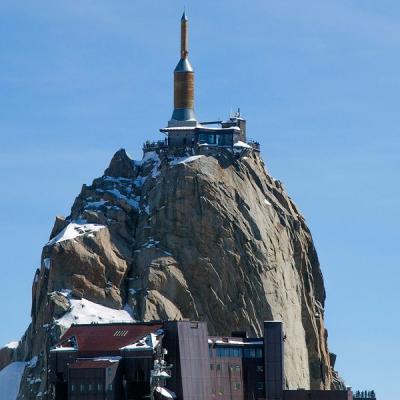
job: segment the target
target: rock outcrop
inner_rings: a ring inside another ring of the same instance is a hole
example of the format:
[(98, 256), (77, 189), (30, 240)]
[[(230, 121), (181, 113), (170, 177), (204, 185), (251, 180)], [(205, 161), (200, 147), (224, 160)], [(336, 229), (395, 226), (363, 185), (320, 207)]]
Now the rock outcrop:
[[(49, 242), (43, 248), (41, 267), (35, 273), (32, 297), (32, 322), (14, 355), (13, 360), (31, 360), (22, 379), (20, 398), (31, 399), (46, 392), (46, 352), (72, 322), (88, 322), (104, 314), (104, 320), (139, 320), (188, 318), (207, 321), (210, 334), (229, 334), (233, 330), (245, 330), (254, 335), (261, 334), (263, 320), (283, 320), (286, 335), (285, 349), (286, 386), (292, 389), (302, 388), (327, 389), (340, 386), (331, 366), (324, 320), (325, 289), (316, 251), (304, 219), (280, 182), (273, 179), (266, 171), (259, 155), (248, 150), (237, 156), (223, 151), (214, 154), (174, 156), (150, 151), (139, 163), (131, 160), (123, 149), (116, 153), (104, 175), (89, 186), (84, 185), (67, 218), (57, 217)], [(91, 307), (101, 307), (102, 311), (90, 312)]]

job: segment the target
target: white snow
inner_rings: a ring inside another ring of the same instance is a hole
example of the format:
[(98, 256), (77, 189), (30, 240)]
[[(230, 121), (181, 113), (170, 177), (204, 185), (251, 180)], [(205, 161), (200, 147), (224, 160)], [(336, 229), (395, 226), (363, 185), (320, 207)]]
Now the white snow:
[(235, 146), (234, 147), (242, 148), (253, 149), (251, 148), (253, 147), (248, 144), (244, 142), (240, 141), (239, 141), (233, 145)]
[(157, 370), (151, 373), (153, 374), (150, 374), (154, 377), (158, 377), (171, 378), (171, 376), (165, 371), (161, 371)]
[(146, 350), (151, 350), (155, 349), (159, 342), (156, 335), (152, 333), (149, 334), (136, 342), (135, 342), (129, 345), (123, 347), (119, 350), (139, 351)]
[(71, 306), (71, 310), (64, 315), (59, 319), (54, 322), (59, 325), (67, 329), (73, 324), (109, 323), (126, 322), (135, 322), (128, 312), (124, 310), (115, 310), (89, 301), (85, 299), (80, 300), (70, 299)]
[(19, 343), (18, 341), (14, 341), (7, 343), (4, 347), (4, 348), (15, 349), (18, 347)]
[(160, 242), (161, 241), (157, 241), (152, 238), (148, 238), (150, 239), (144, 244), (141, 246), (148, 249), (157, 247), (157, 246)]
[(242, 342), (244, 341), (230, 340), (226, 341), (222, 340), (217, 340), (216, 339), (215, 344), (227, 345), (225, 344), (234, 345), (244, 346), (253, 345), (263, 345), (264, 342), (262, 341)]
[(195, 161), (205, 156), (203, 155), (194, 155), (196, 156), (191, 156), (176, 158), (170, 161), (170, 165), (173, 166), (180, 164), (187, 164)]
[(130, 180), (132, 179), (120, 177), (117, 178), (109, 176), (103, 176), (103, 180), (116, 183), (124, 183), (132, 181)]
[(55, 237), (46, 244), (47, 246), (62, 242), (67, 240), (71, 240), (81, 236), (91, 234), (105, 228), (105, 225), (95, 224), (90, 224), (78, 222), (71, 222)]
[(114, 196), (115, 198), (124, 200), (135, 209), (139, 209), (139, 205), (140, 197), (136, 196), (135, 198), (130, 198), (122, 194), (118, 189), (115, 188), (113, 189), (106, 190), (106, 192)]
[(163, 397), (171, 399), (175, 399), (176, 398), (176, 394), (168, 389), (163, 387), (158, 386), (155, 390), (156, 390), (156, 392), (161, 394)]
[(51, 265), (51, 259), (49, 258), (45, 258), (43, 261), (44, 266), (46, 269), (50, 269)]
[(269, 206), (273, 206), (272, 205), (267, 199), (264, 199), (264, 203)]
[(27, 362), (28, 369), (29, 368), (35, 368), (37, 364), (38, 358), (37, 356), (34, 356), (31, 360)]
[(25, 369), (26, 363), (24, 362), (15, 362), (10, 364), (6, 367), (0, 371), (0, 382), (1, 400), (16, 400), (18, 395), (22, 377)]
[(107, 361), (111, 363), (115, 363), (120, 361), (123, 358), (119, 356), (111, 356), (109, 357), (101, 357), (95, 358), (91, 361), (99, 362), (103, 361)]
[(74, 347), (56, 347), (50, 350), (52, 352), (62, 352), (77, 351), (78, 349)]
[[(159, 168), (161, 164), (161, 161), (157, 152), (153, 151), (149, 152), (145, 152), (143, 159), (141, 161), (137, 161), (134, 163), (138, 166), (143, 167), (146, 163), (151, 162), (153, 163), (153, 168), (151, 172), (151, 176), (152, 178), (156, 178), (160, 173)], [(135, 181), (135, 186), (139, 187), (143, 185), (147, 179), (149, 177), (147, 176), (139, 176)]]
[(107, 203), (105, 202), (107, 201), (100, 199), (102, 200), (96, 201), (91, 201), (87, 202), (84, 208), (87, 209), (95, 209), (99, 208)]

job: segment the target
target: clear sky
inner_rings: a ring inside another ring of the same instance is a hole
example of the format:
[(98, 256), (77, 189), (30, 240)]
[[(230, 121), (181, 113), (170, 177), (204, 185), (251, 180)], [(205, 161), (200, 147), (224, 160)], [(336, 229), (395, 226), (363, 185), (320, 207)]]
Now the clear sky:
[[(337, 369), (354, 389), (375, 389), (380, 400), (397, 400), (400, 356), (399, 335), (399, 247), (400, 87), (400, 2), (392, 0), (283, 0), (186, 0), (186, 7), (190, 20), (190, 58), (196, 71), (196, 112), (200, 119), (207, 120), (225, 116), (239, 106), (247, 119), (250, 136), (261, 142), (263, 155), (271, 175), (281, 180), (305, 216), (314, 236), (327, 286), (326, 316), (331, 350), (338, 354)], [(145, 140), (162, 138), (158, 131), (169, 120), (172, 110), (172, 72), (179, 55), (179, 23), (184, 1), (28, 0), (0, 0), (0, 7), (0, 295), (0, 344), (20, 338), (30, 321), (31, 284), (35, 270), (40, 262), (41, 247), (47, 240), (57, 213), (66, 216), (82, 184), (102, 175), (115, 151), (124, 146), (135, 158), (141, 157), (141, 145)]]

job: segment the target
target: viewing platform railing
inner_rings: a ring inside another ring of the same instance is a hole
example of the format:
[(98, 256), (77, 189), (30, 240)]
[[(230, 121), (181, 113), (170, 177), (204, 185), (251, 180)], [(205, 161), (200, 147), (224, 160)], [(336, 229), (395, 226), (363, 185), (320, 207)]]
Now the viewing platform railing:
[[(159, 150), (168, 149), (169, 145), (168, 144), (168, 139), (164, 139), (166, 140), (156, 141), (146, 141), (143, 145), (143, 150), (144, 152), (155, 151)], [(256, 141), (252, 140), (250, 140), (247, 142), (255, 151), (259, 152), (261, 148), (260, 143)], [(212, 146), (218, 147), (218, 145), (214, 145)], [(225, 146), (220, 146), (223, 147), (227, 147)]]

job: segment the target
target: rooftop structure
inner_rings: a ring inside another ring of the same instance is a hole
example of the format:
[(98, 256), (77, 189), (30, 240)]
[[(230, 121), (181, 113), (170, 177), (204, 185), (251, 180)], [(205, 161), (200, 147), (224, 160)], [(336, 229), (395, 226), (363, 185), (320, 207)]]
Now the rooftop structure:
[(185, 12), (184, 12), (181, 19), (181, 34), (180, 59), (174, 71), (174, 109), (171, 118), (166, 127), (159, 130), (166, 135), (166, 141), (146, 142), (143, 148), (144, 152), (157, 150), (164, 151), (182, 151), (190, 148), (196, 152), (201, 153), (207, 152), (207, 150), (226, 149), (232, 153), (241, 154), (243, 149), (247, 151), (260, 151), (260, 144), (252, 141), (247, 142), (246, 125), (246, 120), (242, 117), (240, 110), (225, 121), (221, 120), (206, 122), (199, 122), (196, 116), (194, 108), (195, 100), (195, 89), (194, 84), (195, 80), (194, 71), (188, 57), (189, 53), (189, 35), (188, 26), (189, 22)]
[(181, 57), (174, 71), (174, 110), (171, 119), (168, 124), (168, 126), (196, 126), (197, 120), (194, 111), (194, 72), (191, 64), (188, 58), (189, 51), (188, 44), (188, 19), (184, 11), (181, 20), (181, 48), (180, 55)]

